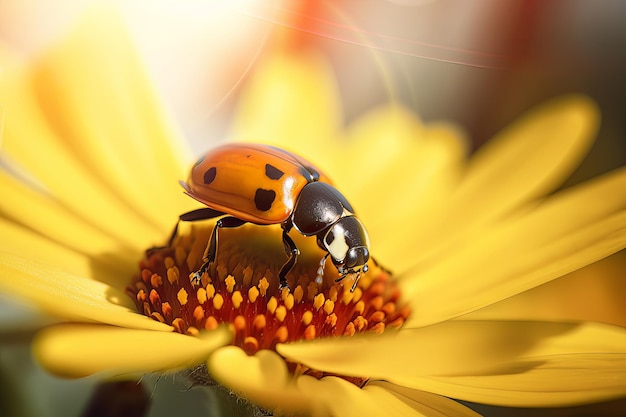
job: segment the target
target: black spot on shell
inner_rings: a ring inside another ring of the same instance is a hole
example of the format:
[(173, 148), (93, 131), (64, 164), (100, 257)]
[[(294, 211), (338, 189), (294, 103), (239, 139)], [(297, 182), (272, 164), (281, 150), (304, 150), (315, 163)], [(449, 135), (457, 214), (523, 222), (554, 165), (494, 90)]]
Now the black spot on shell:
[(272, 165), (266, 163), (265, 168), (265, 175), (269, 178), (273, 180), (277, 180), (281, 178), (284, 174), (285, 173)]
[(273, 190), (257, 189), (256, 191), (254, 200), (256, 208), (260, 211), (268, 211), (271, 207), (276, 197), (276, 192)]
[(210, 184), (215, 180), (216, 174), (216, 167), (211, 167), (205, 172), (204, 177), (204, 184), (206, 185)]

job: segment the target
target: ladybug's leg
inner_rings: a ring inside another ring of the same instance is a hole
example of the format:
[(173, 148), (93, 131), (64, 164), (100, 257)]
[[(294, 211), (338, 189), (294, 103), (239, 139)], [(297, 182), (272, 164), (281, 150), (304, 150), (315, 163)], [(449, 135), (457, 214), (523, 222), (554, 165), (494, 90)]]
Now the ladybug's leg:
[(171, 234), (168, 240), (167, 246), (155, 246), (150, 248), (146, 250), (146, 256), (150, 257), (153, 252), (157, 250), (166, 248), (171, 247), (174, 241), (178, 234), (179, 225), (181, 221), (189, 222), (194, 221), (206, 220), (224, 215), (225, 213), (220, 212), (207, 207), (188, 212), (183, 214), (179, 216), (179, 219), (175, 225)]
[(168, 246), (172, 246), (174, 240), (178, 233), (179, 225), (181, 221), (188, 222), (198, 221), (202, 220), (206, 220), (224, 215), (225, 213), (217, 211), (207, 207), (188, 212), (183, 214), (179, 216), (179, 220), (176, 224), (168, 241)]
[(287, 226), (283, 226), (283, 233), (282, 237), (285, 251), (288, 257), (289, 257), (285, 264), (281, 268), (279, 272), (279, 281), (280, 279), (279, 289), (288, 288), (286, 276), (289, 273), (296, 263), (297, 257), (300, 253), (291, 237), (287, 234), (291, 228), (291, 224)]
[(316, 278), (315, 280), (318, 285), (321, 285), (323, 281), (324, 269), (325, 263), (330, 254), (330, 253), (327, 252), (321, 259), (319, 263), (319, 268), (318, 266)]
[(201, 281), (201, 276), (207, 271), (210, 266), (216, 259), (218, 239), (218, 231), (222, 228), (236, 228), (248, 222), (231, 216), (221, 218), (217, 221), (214, 227), (208, 244), (203, 257), (204, 262), (198, 270), (192, 274), (191, 281), (193, 285), (199, 285)]

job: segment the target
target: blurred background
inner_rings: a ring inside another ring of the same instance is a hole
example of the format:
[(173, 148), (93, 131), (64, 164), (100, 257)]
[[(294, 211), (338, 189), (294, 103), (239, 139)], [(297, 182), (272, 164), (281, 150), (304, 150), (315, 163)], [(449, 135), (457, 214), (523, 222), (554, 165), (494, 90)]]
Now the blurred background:
[[(591, 153), (565, 186), (571, 185), (626, 163), (626, 1), (544, 0), (360, 0), (304, 1), (232, 0), (227, 2), (208, 0), (129, 0), (118, 5), (158, 91), (197, 155), (226, 135), (239, 91), (257, 62), (268, 49), (273, 32), (279, 27), (328, 56), (338, 80), (346, 124), (375, 105), (394, 98), (415, 111), (425, 121), (447, 120), (464, 127), (475, 149), (524, 111), (549, 98), (568, 93), (586, 93), (599, 104), (603, 117), (599, 138)], [(2, 299), (0, 320), (11, 325), (14, 338), (0, 342), (0, 415), (78, 416), (86, 412), (91, 396), (112, 396), (95, 390), (98, 380), (61, 381), (44, 374), (29, 362), (28, 348), (30, 312)], [(66, 32), (89, 2), (75, 0), (0, 0), (0, 42), (26, 56), (35, 55)], [(168, 404), (187, 404), (186, 416), (209, 415), (222, 394), (216, 392), (213, 402), (171, 377), (145, 381), (145, 388), (131, 392), (128, 401), (141, 410), (151, 399)], [(510, 410), (473, 406), (485, 415), (550, 415), (567, 416), (600, 415), (611, 416), (626, 415), (626, 401), (562, 410)], [(149, 416), (181, 414), (153, 404)], [(113, 386), (106, 389), (128, 392), (125, 386)]]

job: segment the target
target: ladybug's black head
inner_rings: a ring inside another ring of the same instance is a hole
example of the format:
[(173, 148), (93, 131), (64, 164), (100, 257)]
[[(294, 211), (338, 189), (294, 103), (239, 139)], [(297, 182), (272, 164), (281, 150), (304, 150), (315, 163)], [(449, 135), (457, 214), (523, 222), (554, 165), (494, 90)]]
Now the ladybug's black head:
[(340, 280), (351, 274), (357, 274), (356, 282), (361, 273), (367, 272), (367, 263), (369, 259), (369, 239), (366, 231), (362, 223), (354, 216), (343, 217), (333, 224), (319, 242), (321, 247), (327, 251), (339, 273), (341, 275)]

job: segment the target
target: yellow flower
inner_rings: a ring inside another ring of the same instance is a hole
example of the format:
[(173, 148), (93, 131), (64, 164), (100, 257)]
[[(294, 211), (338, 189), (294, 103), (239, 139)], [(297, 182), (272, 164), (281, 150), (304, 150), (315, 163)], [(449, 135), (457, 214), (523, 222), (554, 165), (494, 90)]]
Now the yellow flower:
[[(585, 321), (545, 321), (514, 306), (486, 307), (553, 280), (623, 249), (626, 243), (626, 170), (620, 169), (576, 187), (548, 195), (571, 172), (592, 142), (597, 120), (595, 105), (583, 97), (569, 96), (548, 103), (519, 120), (468, 161), (460, 134), (447, 124), (424, 124), (398, 105), (387, 105), (359, 119), (344, 134), (340, 130), (338, 100), (324, 63), (310, 55), (274, 57), (260, 67), (243, 96), (232, 137), (279, 145), (297, 151), (327, 170), (367, 224), (375, 258), (391, 271), (411, 312), (401, 330), (276, 344), (276, 351), (262, 350), (251, 356), (231, 343), (232, 331), (222, 325), (193, 337), (174, 332), (173, 327), (137, 313), (133, 300), (124, 294), (144, 250), (165, 240), (178, 215), (195, 206), (177, 187), (191, 161), (182, 141), (161, 110), (115, 18), (90, 14), (66, 41), (32, 63), (24, 64), (3, 50), (0, 92), (5, 119), (2, 156), (13, 163), (14, 173), (0, 172), (0, 290), (33, 302), (66, 322), (42, 330), (35, 340), (35, 354), (46, 369), (62, 376), (79, 377), (99, 372), (111, 374), (178, 370), (205, 363), (216, 380), (260, 406), (285, 414), (340, 415), (476, 415), (450, 398), (507, 406), (560, 406), (596, 401), (626, 394), (626, 331), (620, 327)], [(286, 361), (327, 373), (368, 378), (362, 387), (337, 376), (314, 377), (291, 372)]]

